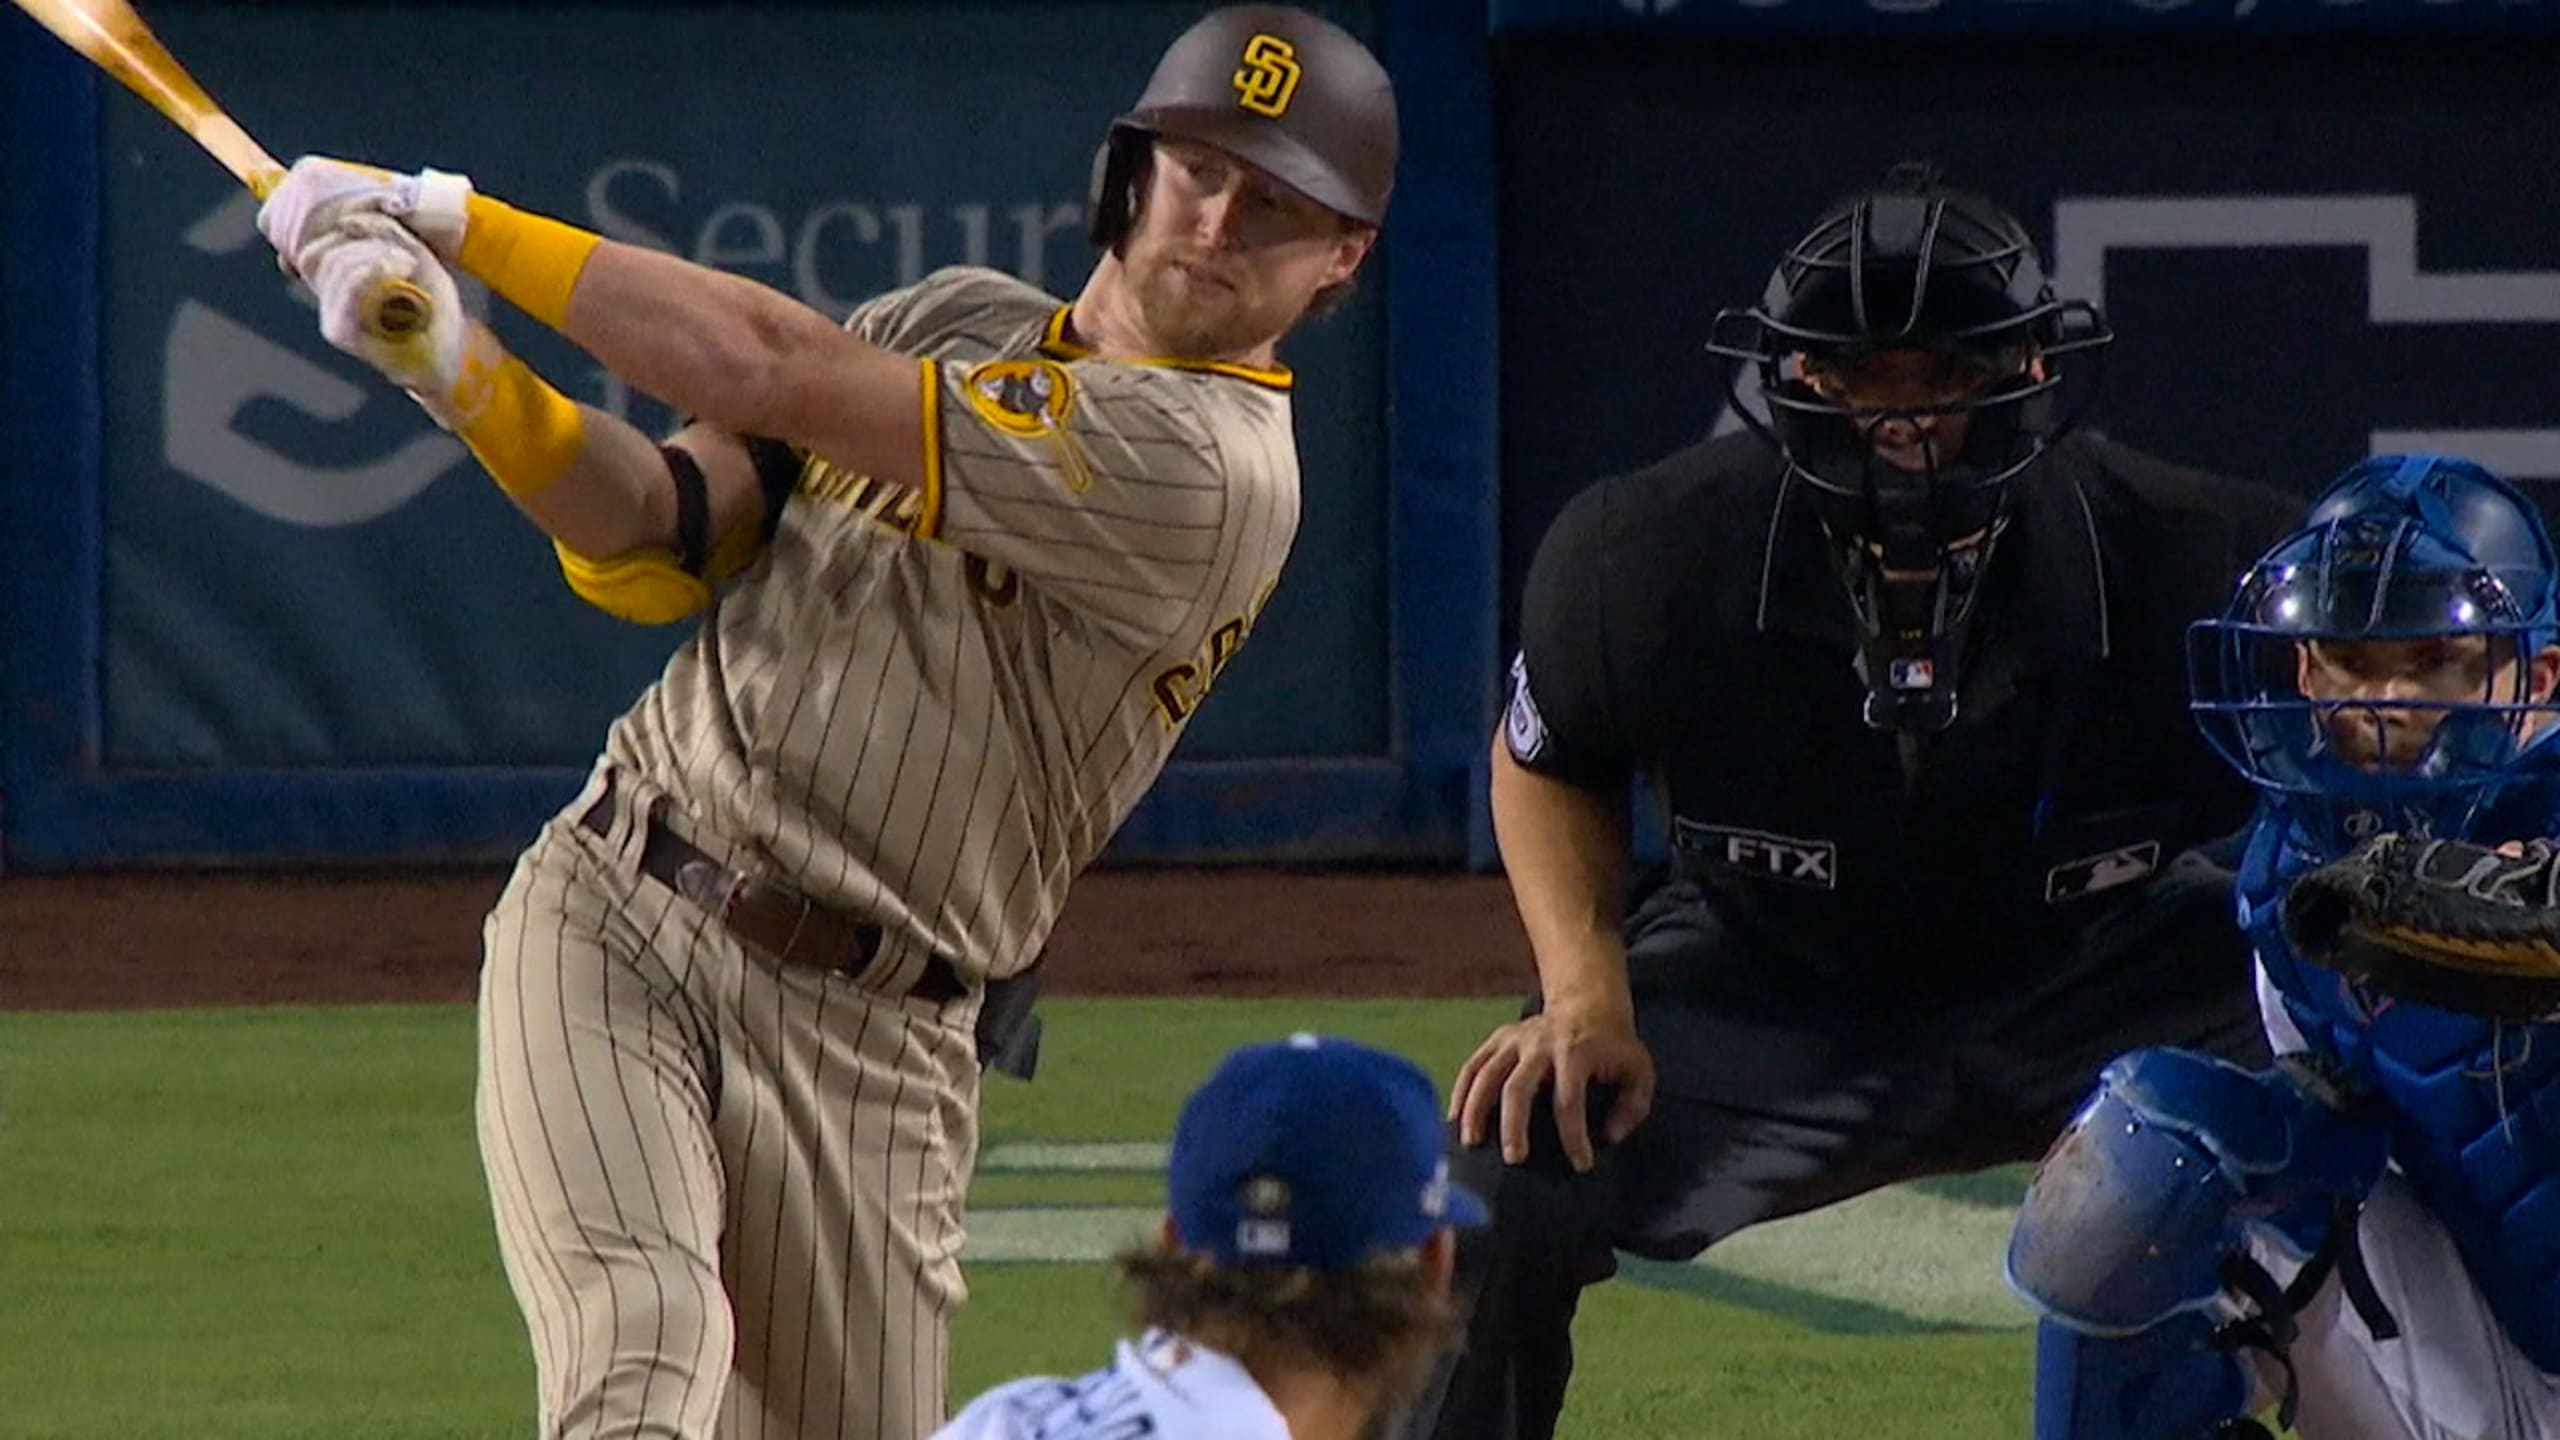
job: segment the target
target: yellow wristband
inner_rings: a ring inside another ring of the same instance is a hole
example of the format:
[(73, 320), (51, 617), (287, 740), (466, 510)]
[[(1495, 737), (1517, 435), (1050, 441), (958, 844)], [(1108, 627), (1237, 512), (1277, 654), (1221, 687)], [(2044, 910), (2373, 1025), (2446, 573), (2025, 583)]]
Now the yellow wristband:
[(505, 351), (485, 328), (476, 326), (466, 345), (462, 374), (446, 404), (451, 426), (505, 492), (524, 499), (543, 491), (565, 474), (581, 453), (585, 442), (583, 414), (578, 405), (549, 385), (520, 360)]
[(521, 310), (555, 330), (563, 329), (572, 291), (583, 268), (602, 237), (557, 220), (522, 210), (474, 192), (466, 200), (466, 222), (459, 264)]

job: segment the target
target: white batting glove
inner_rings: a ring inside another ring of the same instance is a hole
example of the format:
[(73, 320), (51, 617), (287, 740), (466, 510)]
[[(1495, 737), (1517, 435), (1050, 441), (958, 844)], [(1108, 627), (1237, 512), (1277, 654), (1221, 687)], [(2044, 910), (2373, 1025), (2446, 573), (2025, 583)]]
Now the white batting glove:
[(307, 156), (296, 161), (262, 205), (257, 220), (289, 274), (305, 275), (310, 262), (309, 251), (346, 219), (362, 214), (392, 217), (425, 241), (437, 257), (451, 262), (459, 257), (466, 226), (466, 206), (473, 187), (466, 176), (432, 170), (406, 175), (325, 157)]
[[(456, 401), (469, 353), (483, 331), (466, 312), (450, 274), (416, 235), (385, 215), (359, 212), (314, 235), (302, 249), (303, 277), (316, 297), (322, 335), (336, 348), (362, 360), (413, 396), (444, 429), (457, 429)], [(379, 334), (369, 325), (384, 288), (404, 281), (425, 295), (431, 315), (425, 328), (396, 338)]]

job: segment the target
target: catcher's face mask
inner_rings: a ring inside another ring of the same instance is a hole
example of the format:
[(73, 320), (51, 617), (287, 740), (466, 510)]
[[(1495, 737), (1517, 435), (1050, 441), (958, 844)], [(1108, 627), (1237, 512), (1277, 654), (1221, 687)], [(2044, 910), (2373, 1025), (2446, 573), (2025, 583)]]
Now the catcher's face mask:
[(2315, 524), (2288, 540), (2249, 573), (2226, 616), (2193, 627), (2190, 654), (2195, 712), (2209, 740), (2248, 778), (2272, 794), (2333, 854), (2384, 831), (2446, 838), (2466, 838), (2526, 751), (2552, 734), (2554, 680), (2560, 680), (2547, 545), (2528, 503), (2467, 464), (2455, 478), (2494, 485), (2530, 544), (2514, 552), (2505, 527), (2484, 527), (2434, 493), (2422, 506), (2417, 486), (2446, 484), (2433, 456), (2371, 463), (2349, 473), (2372, 495), (2340, 494), (2344, 480), (2315, 511)]

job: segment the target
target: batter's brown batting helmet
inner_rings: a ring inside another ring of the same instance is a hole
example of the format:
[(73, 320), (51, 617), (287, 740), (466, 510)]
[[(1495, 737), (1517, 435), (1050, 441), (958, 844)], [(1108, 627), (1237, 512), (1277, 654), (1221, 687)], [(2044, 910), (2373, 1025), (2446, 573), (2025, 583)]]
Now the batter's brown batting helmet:
[(1329, 21), (1294, 7), (1256, 4), (1225, 7), (1200, 19), (1167, 49), (1136, 106), (1116, 120), (1095, 159), (1088, 228), (1096, 244), (1115, 248), (1128, 233), (1147, 146), (1155, 136), (1172, 136), (1208, 144), (1238, 156), (1345, 217), (1373, 226), (1383, 220), (1399, 147), (1392, 82), (1362, 42)]

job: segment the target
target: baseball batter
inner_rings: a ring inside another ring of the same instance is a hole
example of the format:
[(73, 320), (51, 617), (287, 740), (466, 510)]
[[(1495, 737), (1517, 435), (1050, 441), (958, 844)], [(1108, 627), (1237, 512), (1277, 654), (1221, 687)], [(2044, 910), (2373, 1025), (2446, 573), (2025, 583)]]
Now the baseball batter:
[[(324, 333), (416, 395), (552, 538), (577, 593), (633, 620), (707, 615), (658, 680), (614, 726), (590, 783), (529, 848), (487, 924), (477, 1111), (505, 1266), (532, 1330), (545, 1436), (918, 1437), (940, 1423), (981, 1057), (1024, 1061), (1021, 985), (1076, 875), (1138, 802), (1274, 587), (1300, 512), (1287, 371), (1274, 362), (1277, 338), (1348, 285), (1376, 238), (1397, 148), (1389, 79), (1351, 35), (1293, 8), (1219, 10), (1178, 38), (1096, 159), (1091, 229), (1106, 253), (1072, 304), (988, 270), (949, 270), (862, 306), (842, 327), (765, 288), (502, 205), (438, 171), (403, 177), (306, 158), (261, 212), (261, 228), (319, 297)], [(450, 262), (697, 421), (664, 446), (553, 391), (455, 304)], [(397, 278), (436, 302), (428, 334), (396, 341), (366, 331), (366, 295)]]

